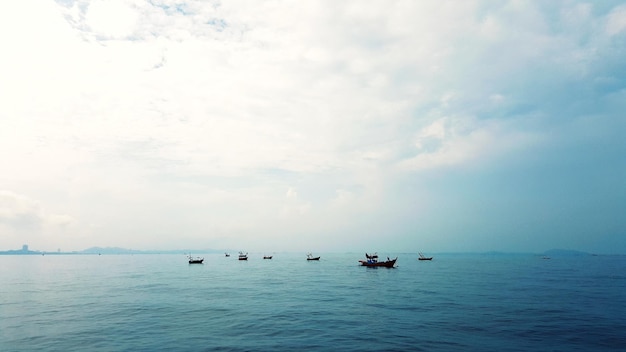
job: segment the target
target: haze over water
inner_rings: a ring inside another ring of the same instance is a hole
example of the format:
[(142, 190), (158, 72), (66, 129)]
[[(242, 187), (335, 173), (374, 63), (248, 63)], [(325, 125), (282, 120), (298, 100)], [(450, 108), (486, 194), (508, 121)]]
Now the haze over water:
[[(363, 351), (397, 350), (426, 351), (574, 351), (622, 351), (626, 345), (626, 256), (554, 257), (548, 260), (535, 255), (436, 255), (432, 262), (418, 262), (416, 254), (398, 254), (398, 267), (393, 269), (359, 267), (357, 262), (364, 254), (323, 254), (320, 262), (306, 262), (304, 253), (277, 253), (272, 260), (264, 260), (259, 254), (251, 254), (248, 262), (213, 254), (205, 255), (205, 265), (189, 265), (183, 255), (88, 255), (0, 256), (0, 351), (70, 351), (74, 350), (107, 351), (116, 350), (249, 351), (326, 350)], [(384, 257), (395, 253), (378, 253)]]

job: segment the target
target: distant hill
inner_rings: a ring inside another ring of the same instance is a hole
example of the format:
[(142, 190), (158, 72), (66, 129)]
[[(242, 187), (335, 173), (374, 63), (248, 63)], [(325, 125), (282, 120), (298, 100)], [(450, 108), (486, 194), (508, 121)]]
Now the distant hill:
[(0, 251), (0, 255), (34, 255), (41, 254), (43, 253), (39, 251), (27, 250), (20, 249), (18, 250), (12, 250), (4, 251)]
[(77, 252), (81, 254), (177, 254), (200, 253), (221, 253), (224, 252), (220, 250), (206, 249), (202, 250), (194, 249), (162, 250), (136, 250), (117, 247), (93, 247)]
[(592, 254), (586, 252), (573, 250), (557, 249), (551, 249), (543, 253), (546, 255), (551, 256), (588, 256)]
[(88, 254), (138, 254), (143, 253), (142, 251), (122, 248), (118, 247), (93, 247), (86, 249), (79, 252), (79, 253)]

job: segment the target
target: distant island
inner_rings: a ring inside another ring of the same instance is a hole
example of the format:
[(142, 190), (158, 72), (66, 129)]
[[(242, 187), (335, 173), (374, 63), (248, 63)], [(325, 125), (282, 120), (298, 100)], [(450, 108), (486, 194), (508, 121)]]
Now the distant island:
[(592, 255), (591, 253), (580, 251), (574, 250), (556, 249), (552, 249), (545, 252), (544, 253), (545, 255), (550, 256), (587, 256)]
[(21, 249), (4, 251), (0, 251), (0, 254), (11, 255), (31, 255), (40, 254), (43, 252), (29, 250), (29, 249), (28, 245), (23, 245)]
[(191, 249), (169, 250), (156, 251), (152, 250), (148, 251), (142, 250), (127, 249), (118, 247), (93, 247), (79, 251), (64, 252), (59, 250), (57, 251), (44, 251), (30, 250), (28, 245), (23, 245), (21, 249), (10, 250), (4, 251), (0, 251), (0, 255), (98, 255), (105, 254), (110, 255), (133, 254), (176, 254), (199, 253), (222, 253), (225, 251), (212, 249), (202, 250)]
[[(44, 251), (30, 250), (28, 245), (24, 244), (21, 249), (10, 250), (4, 251), (0, 251), (0, 255), (104, 255), (121, 255), (144, 254), (168, 254), (213, 253), (236, 252), (236, 251), (229, 249), (224, 250), (206, 249), (199, 250), (195, 249), (161, 250), (139, 250), (116, 247), (93, 247), (78, 251), (64, 252), (60, 250), (56, 251)], [(492, 251), (473, 254), (504, 255), (542, 255), (548, 257), (581, 256), (586, 256), (597, 255), (590, 253), (576, 250), (556, 249), (551, 249), (541, 253), (515, 253)], [(455, 253), (446, 253), (450, 255)]]

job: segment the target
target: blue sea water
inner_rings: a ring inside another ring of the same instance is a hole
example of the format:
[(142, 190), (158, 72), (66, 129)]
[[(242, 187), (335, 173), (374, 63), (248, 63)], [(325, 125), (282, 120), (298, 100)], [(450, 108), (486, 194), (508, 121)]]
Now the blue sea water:
[(0, 351), (277, 351), (302, 350), (383, 351), (388, 350), (439, 351), (626, 351), (626, 256), (554, 257), (548, 260), (534, 255), (437, 254), (432, 262), (416, 260), (417, 254), (400, 254), (396, 269), (358, 267), (357, 262), (364, 254), (323, 254), (319, 262), (306, 262), (304, 254), (276, 253), (272, 260), (262, 260), (262, 254), (251, 254), (248, 262), (208, 253), (203, 265), (189, 265), (183, 255), (80, 255), (0, 256)]

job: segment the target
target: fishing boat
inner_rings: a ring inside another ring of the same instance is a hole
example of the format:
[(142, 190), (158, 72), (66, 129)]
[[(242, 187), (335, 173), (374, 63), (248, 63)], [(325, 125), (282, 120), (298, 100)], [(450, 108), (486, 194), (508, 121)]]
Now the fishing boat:
[(230, 254), (229, 253), (225, 253), (225, 257), (230, 257)]
[(263, 256), (263, 259), (272, 259), (273, 256)]
[(378, 256), (375, 252), (374, 254), (370, 254), (366, 253), (366, 260), (358, 260), (361, 265), (361, 266), (372, 267), (383, 267), (392, 268), (394, 267), (397, 260), (397, 257), (391, 260), (388, 256), (386, 261), (380, 261), (378, 260)]
[(247, 260), (248, 258), (248, 253), (239, 252), (238, 260)]
[(203, 264), (203, 262), (204, 258), (196, 257), (195, 258), (190, 255), (188, 257), (188, 263), (191, 264)]
[(313, 253), (308, 253), (307, 256), (307, 261), (318, 261), (320, 260), (320, 256), (315, 257), (311, 254)]
[(425, 260), (429, 261), (433, 259), (433, 257), (427, 257), (422, 254), (424, 253), (418, 252), (419, 256), (418, 260), (424, 261)]

